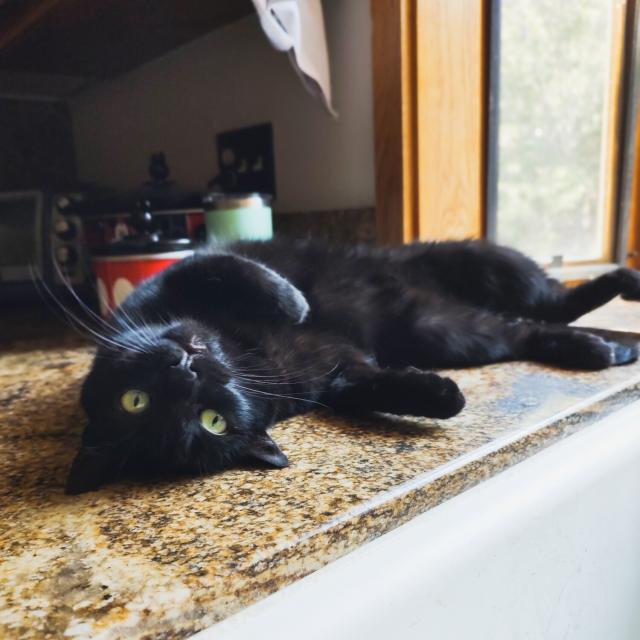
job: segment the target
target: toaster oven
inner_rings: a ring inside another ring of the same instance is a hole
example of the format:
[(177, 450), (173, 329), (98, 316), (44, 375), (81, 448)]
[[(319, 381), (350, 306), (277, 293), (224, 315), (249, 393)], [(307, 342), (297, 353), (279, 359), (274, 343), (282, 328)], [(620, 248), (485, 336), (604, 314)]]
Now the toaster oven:
[(35, 271), (47, 285), (55, 287), (63, 283), (63, 277), (75, 286), (83, 284), (88, 278), (88, 271), (81, 218), (72, 212), (74, 203), (79, 202), (83, 197), (81, 193), (53, 193), (41, 190), (0, 192), (0, 292), (25, 291), (33, 288), (32, 275)]

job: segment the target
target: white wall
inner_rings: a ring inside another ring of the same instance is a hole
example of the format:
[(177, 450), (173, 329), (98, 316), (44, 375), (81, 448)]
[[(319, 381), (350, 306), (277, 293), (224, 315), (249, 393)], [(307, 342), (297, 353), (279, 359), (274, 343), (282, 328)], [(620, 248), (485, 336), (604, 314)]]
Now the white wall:
[(335, 122), (304, 89), (285, 55), (272, 49), (254, 16), (235, 22), (138, 69), (79, 94), (71, 101), (80, 179), (118, 188), (132, 188), (146, 179), (147, 154), (156, 150), (165, 150), (175, 180), (185, 187), (201, 189), (217, 171), (215, 133), (267, 121), (273, 122), (278, 194), (277, 211), (297, 211), (372, 206), (374, 202), (374, 172), (371, 60), (371, 21), (368, 0), (324, 0), (335, 106), (341, 115)]

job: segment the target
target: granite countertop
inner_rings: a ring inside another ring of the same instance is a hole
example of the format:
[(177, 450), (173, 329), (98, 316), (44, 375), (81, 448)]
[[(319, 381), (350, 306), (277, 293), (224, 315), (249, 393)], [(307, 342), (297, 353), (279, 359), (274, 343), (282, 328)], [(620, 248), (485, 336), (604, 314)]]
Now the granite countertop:
[[(273, 433), (290, 458), (291, 466), (283, 470), (233, 470), (217, 476), (142, 484), (121, 483), (97, 492), (74, 497), (63, 495), (64, 482), (84, 421), (78, 405), (78, 389), (91, 361), (92, 349), (80, 340), (69, 336), (13, 341), (4, 348), (0, 360), (0, 638), (183, 638), (212, 624), (562, 438), (640, 397), (640, 364), (593, 373), (570, 373), (526, 363), (513, 363), (452, 372), (468, 399), (461, 415), (446, 421), (379, 417), (354, 423), (321, 412), (278, 424)], [(585, 320), (585, 324), (640, 331), (640, 306), (617, 301)]]

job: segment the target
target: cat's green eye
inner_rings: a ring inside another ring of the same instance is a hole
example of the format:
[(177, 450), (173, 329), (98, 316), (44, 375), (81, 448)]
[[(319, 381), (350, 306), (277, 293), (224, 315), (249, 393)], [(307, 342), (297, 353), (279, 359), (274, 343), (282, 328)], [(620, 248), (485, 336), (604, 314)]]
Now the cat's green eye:
[(200, 417), (200, 423), (203, 428), (214, 435), (224, 435), (227, 430), (226, 419), (216, 411), (211, 409), (208, 409), (201, 412)]
[(123, 409), (129, 413), (136, 414), (145, 411), (149, 405), (149, 395), (145, 392), (140, 390), (132, 389), (125, 392), (121, 397), (120, 402)]

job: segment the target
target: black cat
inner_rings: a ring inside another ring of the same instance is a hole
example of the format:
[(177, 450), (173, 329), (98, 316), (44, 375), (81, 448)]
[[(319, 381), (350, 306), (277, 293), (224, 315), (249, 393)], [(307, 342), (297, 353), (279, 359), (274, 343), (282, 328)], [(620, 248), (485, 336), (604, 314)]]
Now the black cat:
[(519, 359), (548, 363), (568, 368), (595, 370), (636, 360), (638, 350), (565, 325), (621, 293), (627, 299), (640, 300), (640, 273), (621, 268), (570, 290), (547, 276), (535, 263), (514, 250), (479, 241), (416, 244), (394, 249), (367, 248), (339, 249), (316, 244), (278, 242), (242, 243), (193, 255), (143, 283), (102, 327), (96, 357), (82, 391), (82, 404), (90, 419), (68, 480), (67, 492), (77, 493), (93, 489), (123, 473), (172, 472), (207, 473), (252, 459), (282, 468), (289, 462), (266, 430), (279, 420), (323, 406), (342, 413), (384, 412), (441, 418), (453, 416), (463, 408), (465, 401), (455, 382), (424, 370), (442, 367), (458, 367)]

